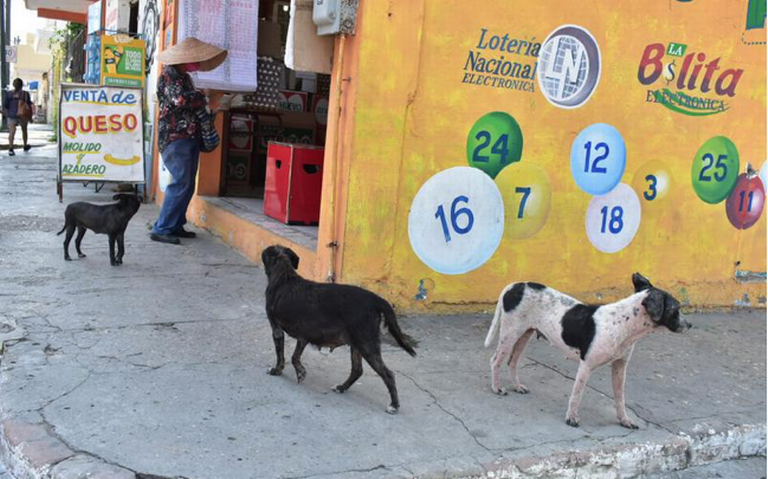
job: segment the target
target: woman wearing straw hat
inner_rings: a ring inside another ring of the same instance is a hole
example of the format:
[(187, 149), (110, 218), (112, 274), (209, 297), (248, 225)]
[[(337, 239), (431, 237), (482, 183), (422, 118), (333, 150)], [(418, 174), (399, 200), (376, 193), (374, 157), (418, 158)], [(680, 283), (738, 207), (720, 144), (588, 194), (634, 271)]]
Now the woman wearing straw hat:
[(156, 85), (159, 105), (158, 130), (158, 147), (165, 165), (174, 179), (167, 187), (161, 211), (150, 236), (152, 240), (165, 243), (180, 244), (179, 238), (195, 238), (195, 233), (184, 229), (187, 208), (194, 194), (202, 131), (199, 118), (202, 111), (207, 111), (207, 100), (204, 94), (196, 90), (188, 72), (213, 70), (223, 63), (227, 56), (227, 51), (194, 38), (190, 37), (158, 54), (158, 60), (165, 65)]

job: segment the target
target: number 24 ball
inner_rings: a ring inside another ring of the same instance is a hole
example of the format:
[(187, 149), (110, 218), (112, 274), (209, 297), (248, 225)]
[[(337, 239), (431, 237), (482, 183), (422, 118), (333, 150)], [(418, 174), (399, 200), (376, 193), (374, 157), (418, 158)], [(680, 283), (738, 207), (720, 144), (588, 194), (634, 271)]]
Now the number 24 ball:
[(496, 177), (502, 169), (521, 159), (523, 147), (523, 136), (519, 124), (509, 113), (496, 111), (486, 114), (476, 121), (468, 135), (467, 142), (467, 158), (470, 166), (480, 169), (486, 173), (492, 178)]

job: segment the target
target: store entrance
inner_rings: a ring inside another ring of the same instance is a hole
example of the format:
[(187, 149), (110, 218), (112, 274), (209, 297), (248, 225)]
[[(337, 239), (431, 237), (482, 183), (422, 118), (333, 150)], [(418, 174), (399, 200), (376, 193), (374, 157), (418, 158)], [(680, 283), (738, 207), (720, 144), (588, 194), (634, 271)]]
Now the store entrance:
[[(323, 150), (325, 143), (331, 77), (327, 74), (295, 71), (286, 67), (284, 61), (290, 18), (289, 2), (280, 0), (262, 0), (259, 4), (258, 51), (258, 90), (252, 94), (236, 95), (225, 121), (220, 188), (221, 201), (261, 225), (281, 229), (273, 223), (278, 222), (298, 233), (302, 239), (316, 243), (321, 192), (316, 183), (321, 179)], [(318, 210), (317, 218), (301, 215), (288, 215), (285, 210), (304, 208), (305, 203)], [(301, 174), (286, 174), (294, 193), (276, 192), (278, 188), (285, 188), (285, 175), (280, 175), (288, 168)], [(273, 153), (270, 144), (291, 145), (290, 153)], [(321, 162), (311, 161), (312, 165), (294, 164), (303, 158), (319, 156)], [(276, 205), (274, 203), (296, 201), (297, 191), (301, 197), (302, 205)], [(306, 177), (313, 185), (309, 186), (301, 181)], [(280, 210), (284, 214), (273, 214)]]

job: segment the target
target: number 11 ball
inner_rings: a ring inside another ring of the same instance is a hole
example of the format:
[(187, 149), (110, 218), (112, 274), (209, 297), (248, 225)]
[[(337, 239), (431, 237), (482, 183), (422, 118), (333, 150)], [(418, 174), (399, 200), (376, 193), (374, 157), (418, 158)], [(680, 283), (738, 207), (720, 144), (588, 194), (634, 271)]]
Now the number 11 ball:
[(732, 225), (738, 229), (748, 229), (757, 222), (763, 212), (765, 200), (765, 190), (762, 180), (757, 176), (749, 178), (743, 173), (738, 178), (735, 186), (731, 194), (726, 201), (726, 211), (728, 218)]

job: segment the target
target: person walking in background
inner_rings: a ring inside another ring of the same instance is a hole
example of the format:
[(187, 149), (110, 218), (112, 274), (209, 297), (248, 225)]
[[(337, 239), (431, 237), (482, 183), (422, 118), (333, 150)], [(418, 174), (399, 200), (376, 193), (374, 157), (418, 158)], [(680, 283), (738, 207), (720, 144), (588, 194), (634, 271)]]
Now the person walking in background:
[(24, 83), (20, 78), (16, 78), (13, 82), (14, 90), (4, 92), (3, 105), (3, 113), (7, 119), (9, 130), (9, 156), (15, 156), (14, 145), (14, 140), (17, 124), (21, 127), (23, 143), (23, 150), (28, 152), (31, 147), (28, 144), (28, 124), (32, 119), (32, 101), (29, 93), (23, 90)]
[(158, 147), (164, 164), (171, 174), (173, 180), (168, 186), (159, 216), (154, 225), (150, 238), (155, 241), (172, 244), (180, 244), (179, 238), (195, 238), (195, 233), (184, 229), (187, 208), (194, 194), (196, 177), (200, 150), (204, 147), (205, 131), (210, 125), (204, 125), (202, 120), (210, 117), (206, 95), (196, 89), (188, 72), (213, 70), (226, 60), (227, 51), (191, 37), (160, 53), (157, 58), (164, 66), (157, 84), (157, 91), (159, 111), (158, 122)]

